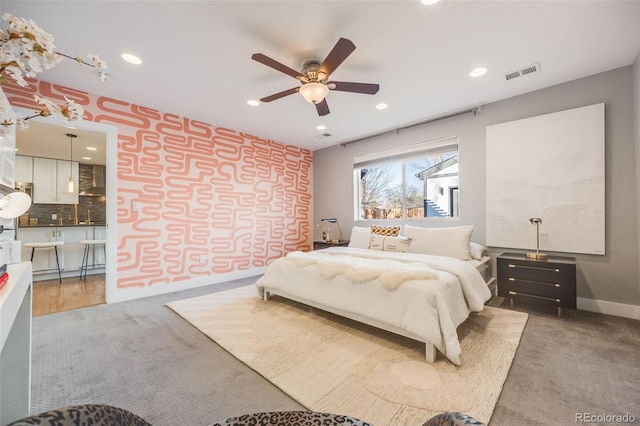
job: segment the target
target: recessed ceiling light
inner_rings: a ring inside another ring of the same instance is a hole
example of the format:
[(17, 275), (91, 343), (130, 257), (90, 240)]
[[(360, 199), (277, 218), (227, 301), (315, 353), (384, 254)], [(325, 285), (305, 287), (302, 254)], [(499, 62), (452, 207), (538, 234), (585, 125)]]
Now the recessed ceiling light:
[(326, 126), (324, 125), (320, 125), (316, 126), (317, 131), (318, 130), (322, 130), (326, 129)]
[(421, 3), (427, 5), (432, 5), (437, 3), (441, 0), (421, 0)]
[(385, 109), (389, 106), (385, 103), (380, 103), (376, 105), (376, 109), (383, 110), (381, 109)]
[(93, 147), (86, 147), (86, 150), (95, 151), (97, 151), (97, 148)]
[(478, 77), (484, 75), (487, 71), (487, 69), (483, 67), (478, 67), (471, 71), (469, 74), (471, 77)]
[(82, 159), (85, 160), (89, 160), (93, 159), (91, 157), (83, 156)]
[(127, 53), (123, 53), (121, 56), (122, 59), (129, 63), (133, 64), (138, 65), (142, 63), (142, 60), (138, 57), (132, 54)]
[(246, 103), (251, 106), (257, 106), (261, 103), (259, 101), (251, 99), (251, 100), (246, 101), (248, 102)]

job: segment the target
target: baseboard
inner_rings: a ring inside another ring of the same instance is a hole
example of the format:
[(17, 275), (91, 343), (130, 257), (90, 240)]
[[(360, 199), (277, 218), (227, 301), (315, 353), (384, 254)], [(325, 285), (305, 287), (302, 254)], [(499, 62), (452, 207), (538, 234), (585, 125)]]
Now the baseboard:
[(141, 288), (125, 288), (114, 291), (107, 289), (106, 296), (106, 304), (152, 296), (195, 288), (199, 287), (231, 281), (264, 274), (266, 267), (261, 267), (215, 275), (182, 281), (163, 284), (156, 284), (152, 286)]
[(577, 307), (579, 310), (583, 310), (611, 315), (633, 319), (640, 320), (640, 306), (619, 303), (599, 300), (581, 298), (577, 298)]

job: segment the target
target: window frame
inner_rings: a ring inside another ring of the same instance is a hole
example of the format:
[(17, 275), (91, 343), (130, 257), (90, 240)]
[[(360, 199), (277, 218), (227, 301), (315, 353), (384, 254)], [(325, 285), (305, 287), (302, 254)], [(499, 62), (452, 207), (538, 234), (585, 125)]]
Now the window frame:
[[(412, 160), (425, 158), (440, 155), (454, 153), (457, 158), (456, 164), (459, 166), (460, 155), (459, 148), (459, 139), (458, 135), (446, 137), (383, 151), (353, 157), (354, 198), (354, 211), (353, 215), (355, 221), (406, 220), (421, 220), (434, 219), (457, 220), (460, 216), (460, 200), (459, 168), (457, 173), (458, 181), (456, 187), (457, 203), (454, 207), (450, 204), (455, 202), (451, 197), (453, 187), (448, 188), (448, 206), (449, 216), (424, 216), (416, 217), (408, 215), (407, 195), (408, 188), (407, 181), (407, 163)], [(362, 213), (362, 184), (361, 170), (370, 167), (390, 166), (401, 162), (402, 196), (401, 217), (394, 217), (366, 218)]]

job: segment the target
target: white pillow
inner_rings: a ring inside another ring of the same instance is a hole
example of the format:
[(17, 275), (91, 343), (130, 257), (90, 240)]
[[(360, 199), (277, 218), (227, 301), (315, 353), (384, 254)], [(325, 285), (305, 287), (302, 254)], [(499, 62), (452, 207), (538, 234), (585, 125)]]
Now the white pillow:
[(371, 227), (360, 227), (354, 226), (351, 232), (350, 241), (348, 247), (368, 249), (369, 248), (371, 233)]
[(369, 248), (373, 250), (379, 250), (395, 252), (408, 252), (410, 248), (411, 242), (411, 238), (400, 236), (397, 237), (380, 235), (371, 233)]
[(471, 260), (470, 242), (473, 226), (443, 227), (445, 228), (424, 228), (405, 225), (405, 236), (412, 238), (410, 252), (417, 253), (452, 257), (464, 260)]
[(470, 242), (470, 254), (472, 258), (477, 260), (481, 260), (486, 250), (486, 247), (478, 243), (472, 242)]

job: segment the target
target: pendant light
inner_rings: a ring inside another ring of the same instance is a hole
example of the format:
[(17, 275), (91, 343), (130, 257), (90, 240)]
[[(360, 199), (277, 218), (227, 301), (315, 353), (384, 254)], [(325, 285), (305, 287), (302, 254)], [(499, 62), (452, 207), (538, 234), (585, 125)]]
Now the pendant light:
[(68, 191), (69, 193), (73, 193), (75, 188), (74, 189), (73, 168), (73, 154), (72, 147), (73, 139), (77, 137), (77, 135), (69, 133), (65, 135), (70, 138), (70, 172), (68, 182)]

